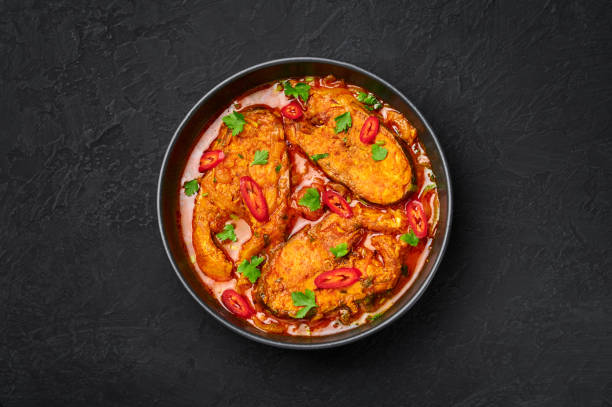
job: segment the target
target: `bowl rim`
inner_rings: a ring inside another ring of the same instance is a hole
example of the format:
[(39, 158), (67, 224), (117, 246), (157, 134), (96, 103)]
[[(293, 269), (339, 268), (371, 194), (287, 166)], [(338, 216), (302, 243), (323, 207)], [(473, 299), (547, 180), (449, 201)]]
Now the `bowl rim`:
[[(447, 248), (451, 230), (453, 202), (450, 172), (445, 156), (438, 140), (432, 128), (416, 106), (401, 92), (387, 81), (364, 69), (352, 64), (327, 58), (313, 57), (289, 57), (267, 61), (253, 65), (230, 76), (215, 86), (196, 102), (180, 123), (168, 145), (162, 163), (158, 179), (157, 198), (157, 213), (159, 229), (166, 253), (177, 276), (185, 288), (198, 303), (211, 315), (223, 325), (239, 335), (260, 343), (280, 348), (304, 350), (311, 349), (326, 349), (348, 344), (364, 338), (387, 327), (397, 320), (416, 304), (430, 284), (441, 263)], [(253, 334), (233, 324), (208, 306), (192, 289), (182, 274), (171, 252), (166, 239), (166, 230), (162, 219), (162, 184), (166, 174), (169, 156), (185, 126), (201, 106), (214, 94), (237, 79), (262, 68), (289, 63), (312, 63), (315, 62), (324, 63), (342, 67), (359, 73), (369, 77), (382, 84), (408, 104), (430, 134), (439, 155), (441, 163), (447, 179), (447, 192), (448, 201), (446, 221), (446, 227), (439, 253), (428, 276), (424, 280), (421, 286), (403, 307), (399, 309), (391, 316), (363, 331), (344, 338), (317, 343), (290, 343)]]

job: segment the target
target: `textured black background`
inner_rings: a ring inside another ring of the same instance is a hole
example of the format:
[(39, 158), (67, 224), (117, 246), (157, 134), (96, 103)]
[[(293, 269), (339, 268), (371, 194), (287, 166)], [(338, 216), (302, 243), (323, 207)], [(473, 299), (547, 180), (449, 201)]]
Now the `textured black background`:
[[(542, 1), (294, 2), (188, 2), (110, 1), (90, 2), (0, 0), (0, 128), (2, 152), (0, 159), (0, 405), (42, 405), (241, 405), (274, 406), (286, 405), (545, 406), (612, 406), (612, 219), (612, 45), (612, 3), (608, 1)], [(415, 102), (436, 130), (449, 161), (454, 181), (456, 210), (449, 250), (429, 290), (415, 307), (393, 326), (361, 342), (329, 351), (303, 352), (279, 350), (250, 342), (220, 326), (197, 305), (179, 283), (162, 248), (155, 213), (156, 178), (167, 143), (182, 117), (207, 90), (229, 75), (252, 64), (287, 56), (323, 56), (354, 63), (389, 80)]]

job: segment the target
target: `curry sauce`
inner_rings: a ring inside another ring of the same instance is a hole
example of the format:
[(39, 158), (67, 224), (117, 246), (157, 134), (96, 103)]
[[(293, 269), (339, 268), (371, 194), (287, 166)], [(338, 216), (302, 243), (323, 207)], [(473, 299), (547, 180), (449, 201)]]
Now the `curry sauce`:
[(402, 114), (366, 90), (329, 76), (293, 78), (260, 86), (239, 97), (203, 129), (201, 136), (187, 160), (182, 179), (183, 187), (178, 193), (180, 205), (179, 223), (186, 249), (202, 284), (232, 313), (265, 331), (293, 335), (328, 335), (374, 321), (384, 313), (410, 286), (427, 260), (439, 218), (437, 187), (429, 159), (415, 129)]

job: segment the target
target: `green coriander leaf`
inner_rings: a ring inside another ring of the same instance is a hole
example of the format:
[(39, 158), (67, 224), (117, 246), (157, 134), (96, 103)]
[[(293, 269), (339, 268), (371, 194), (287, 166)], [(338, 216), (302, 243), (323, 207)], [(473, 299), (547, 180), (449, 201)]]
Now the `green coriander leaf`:
[(246, 123), (242, 114), (236, 112), (232, 112), (232, 113), (223, 117), (222, 120), (232, 132), (232, 136), (236, 136), (238, 134), (243, 131), (244, 124)]
[(347, 131), (348, 133), (348, 129), (352, 126), (352, 119), (349, 111), (344, 113), (334, 118), (336, 122), (335, 133), (337, 134), (343, 131)]
[(409, 273), (409, 269), (407, 265), (406, 264), (402, 264), (401, 267), (401, 271), (402, 275), (407, 276)]
[(185, 195), (189, 196), (193, 196), (199, 189), (199, 184), (197, 179), (195, 179), (184, 183), (184, 189)]
[(281, 164), (278, 164), (275, 168), (275, 170), (277, 173), (280, 172), (281, 168), (282, 168)]
[(239, 218), (237, 215), (233, 214), (232, 215), (231, 213), (230, 218), (234, 220), (238, 220)]
[(348, 252), (347, 243), (341, 243), (336, 246), (337, 247), (332, 247), (329, 249), (332, 254), (337, 258), (339, 258), (344, 256), (349, 253)]
[(382, 147), (377, 144), (373, 144), (371, 148), (372, 157), (375, 161), (379, 161), (383, 160), (387, 157), (388, 151), (388, 150), (383, 147)]
[(315, 211), (321, 208), (320, 196), (319, 191), (315, 188), (308, 188), (305, 193), (299, 201), (298, 204), (302, 206), (306, 207), (310, 209), (310, 211)]
[(381, 146), (385, 145), (385, 141), (383, 140), (378, 140), (380, 141), (376, 141), (375, 144)]
[(256, 165), (264, 165), (268, 163), (269, 152), (266, 150), (257, 150), (254, 155), (254, 158), (251, 164), (251, 166)]
[(216, 235), (216, 236), (221, 242), (225, 240), (230, 240), (236, 243), (237, 239), (235, 232), (235, 229), (233, 224), (226, 224), (224, 227), (223, 231), (217, 234)]
[(292, 300), (294, 306), (302, 306), (305, 307), (297, 311), (294, 318), (303, 318), (312, 308), (317, 307), (315, 297), (315, 293), (311, 290), (305, 289), (304, 293), (298, 291), (291, 294)]
[(243, 155), (239, 153), (238, 154), (239, 158), (244, 159)]
[(343, 137), (343, 139), (342, 139), (345, 145), (348, 141), (347, 137)]
[(426, 185), (422, 192), (423, 194), (431, 190), (432, 190), (438, 186), (434, 183), (429, 183), (431, 184)]
[(312, 76), (307, 76), (303, 79), (307, 82), (311, 82), (314, 81), (315, 78)]
[(264, 257), (253, 256), (250, 261), (245, 260), (237, 267), (237, 272), (242, 274), (249, 279), (250, 283), (255, 283), (260, 276), (261, 272), (257, 267), (264, 261)]
[(400, 240), (404, 241), (406, 243), (414, 247), (418, 245), (419, 239), (414, 233), (412, 229), (410, 229), (409, 232), (400, 236)]
[(411, 183), (409, 187), (408, 186), (408, 191), (411, 192), (415, 192), (418, 188), (416, 184)]
[(300, 98), (306, 103), (308, 99), (309, 95), (310, 86), (304, 83), (297, 83), (294, 88), (289, 81), (284, 81), (284, 92), (286, 96), (291, 97)]
[(202, 197), (206, 197), (210, 194), (207, 192), (203, 193), (201, 195)]
[(320, 154), (315, 154), (311, 156), (311, 159), (316, 163), (317, 163), (319, 159), (325, 158), (329, 156), (329, 153), (324, 153)]
[(358, 96), (357, 97), (358, 100), (366, 105), (365, 107), (369, 110), (377, 110), (381, 108), (382, 104), (375, 96), (371, 94), (367, 94), (363, 92), (359, 92)]
[(368, 316), (368, 320), (371, 322), (376, 320), (382, 317), (383, 313), (378, 313), (370, 316)]

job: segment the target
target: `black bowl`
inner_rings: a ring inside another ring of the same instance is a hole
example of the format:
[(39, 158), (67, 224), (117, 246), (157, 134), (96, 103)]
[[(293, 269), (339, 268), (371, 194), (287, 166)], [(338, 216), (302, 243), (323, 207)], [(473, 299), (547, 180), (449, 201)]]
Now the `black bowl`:
[[(162, 239), (170, 261), (183, 285), (202, 307), (225, 326), (240, 334), (258, 342), (279, 347), (297, 349), (313, 349), (334, 347), (352, 342), (378, 331), (395, 321), (405, 312), (413, 306), (426, 289), (442, 259), (450, 233), (452, 205), (449, 171), (440, 146), (430, 126), (412, 103), (394, 87), (382, 79), (354, 65), (323, 58), (297, 57), (271, 61), (248, 68), (223, 81), (198, 101), (178, 127), (169, 145), (163, 161), (158, 184), (158, 217)], [(259, 330), (228, 312), (199, 282), (184, 247), (177, 220), (178, 208), (178, 193), (185, 162), (206, 124), (213, 119), (237, 97), (247, 91), (261, 84), (289, 77), (311, 76), (325, 76), (329, 73), (348, 82), (368, 89), (404, 114), (417, 129), (419, 137), (426, 149), (436, 175), (440, 202), (440, 217), (437, 236), (434, 240), (429, 259), (412, 285), (397, 302), (386, 311), (380, 319), (337, 334), (326, 336), (301, 337), (272, 334)]]

